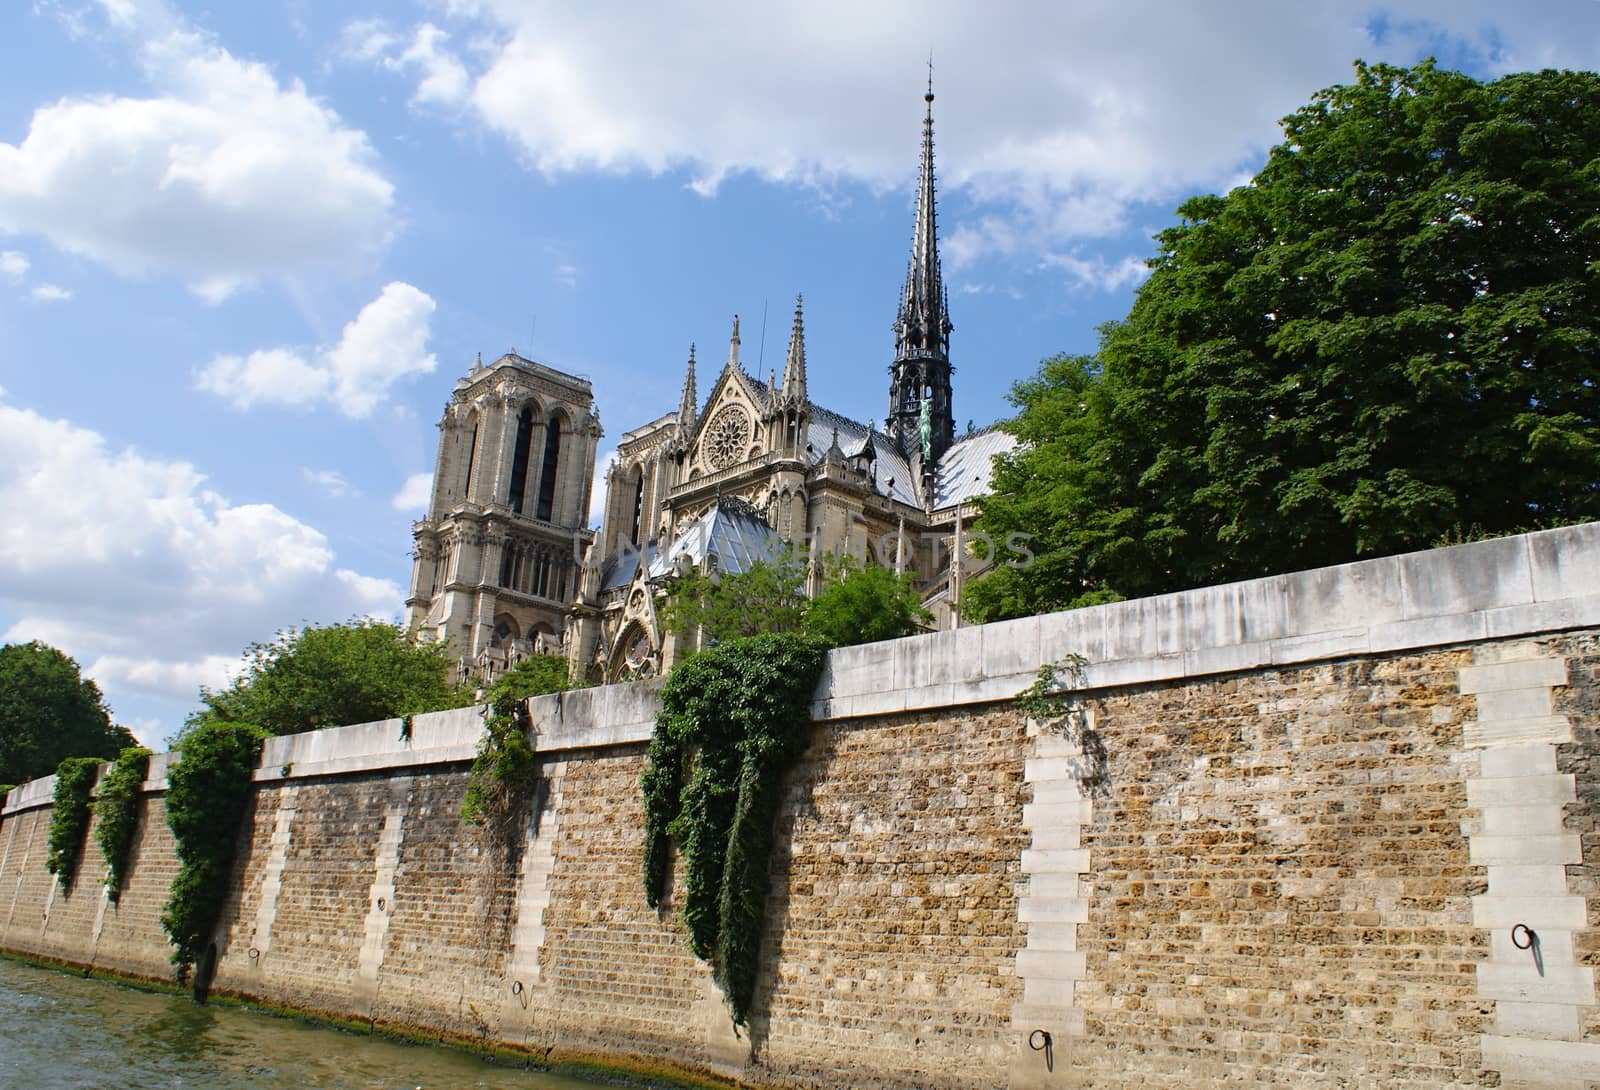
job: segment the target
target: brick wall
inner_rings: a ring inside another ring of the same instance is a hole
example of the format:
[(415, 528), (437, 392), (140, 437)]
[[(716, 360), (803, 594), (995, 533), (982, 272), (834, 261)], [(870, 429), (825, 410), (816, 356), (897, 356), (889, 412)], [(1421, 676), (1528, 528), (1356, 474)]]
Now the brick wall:
[[(706, 968), (686, 951), (671, 890), (662, 912), (646, 907), (639, 879), (643, 820), (638, 784), (655, 703), (651, 686), (609, 687), (534, 702), (540, 781), (523, 825), (497, 840), (462, 824), (458, 813), (480, 724), (470, 711), (274, 740), (261, 763), (218, 946), (216, 990), (421, 1035), (511, 1044), (539, 1055), (717, 1074), (772, 1087), (1121, 1087), (1219, 1084), (1580, 1087), (1600, 1080), (1600, 829), (1600, 586), (1600, 530), (1574, 535), (1545, 535), (835, 652), (819, 692), (810, 748), (783, 788), (761, 978), (749, 1031), (734, 1035)], [(143, 977), (170, 974), (158, 913), (176, 864), (162, 812), (163, 761), (154, 761), (129, 886), (115, 909), (100, 894), (103, 865), (92, 841), (70, 896), (43, 872), (49, 784), (28, 785), (0, 814), (0, 948)], [(1086, 782), (1081, 741), (1023, 721), (1008, 702), (1043, 662), (1080, 648), (1091, 660), (1082, 695), (1086, 727), (1104, 747), (1103, 783)], [(1511, 942), (1516, 922), (1541, 935), (1541, 962)], [(1522, 570), (1527, 602), (1504, 588)]]

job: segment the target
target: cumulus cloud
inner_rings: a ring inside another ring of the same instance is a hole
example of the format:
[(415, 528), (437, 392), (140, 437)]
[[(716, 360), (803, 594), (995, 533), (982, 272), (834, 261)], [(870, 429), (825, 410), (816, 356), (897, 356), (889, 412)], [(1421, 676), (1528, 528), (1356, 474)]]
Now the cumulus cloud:
[(406, 377), (435, 370), (436, 357), (426, 350), (435, 301), (421, 290), (402, 282), (391, 282), (345, 326), (338, 342), (304, 354), (298, 349), (279, 347), (253, 351), (246, 355), (219, 354), (196, 374), (196, 388), (221, 396), (240, 410), (262, 404), (306, 408), (325, 403), (346, 416), (364, 419), (386, 398), (392, 385)]
[(19, 251), (0, 251), (0, 275), (13, 283), (20, 282), (26, 275), (31, 263), (25, 254)]
[(205, 35), (187, 28), (158, 3), (121, 3), (105, 8), (113, 29), (139, 40), (138, 59), (153, 92), (147, 98), (105, 94), (68, 97), (37, 109), (20, 144), (0, 143), (0, 232), (40, 235), (62, 250), (91, 258), (127, 276), (174, 274), (213, 303), (264, 277), (289, 276), (317, 266), (349, 267), (383, 250), (393, 231), (393, 186), (381, 175), (365, 133), (350, 127), (297, 81), (280, 82), (265, 65), (239, 59)]
[[(692, 17), (673, 3), (630, 8), (625, 16), (549, 0), (483, 0), (440, 15), (457, 40), (487, 43), (455, 58), (468, 67), (466, 107), (484, 126), (505, 136), (539, 172), (684, 172), (687, 184), (708, 195), (733, 173), (826, 187), (841, 179), (883, 188), (908, 187), (914, 168), (924, 51), (931, 47), (936, 63), (938, 161), (946, 195), (960, 191), (974, 210), (945, 224), (953, 269), (992, 256), (1038, 259), (1081, 240), (1129, 231), (1131, 209), (1148, 201), (1169, 205), (1192, 192), (1226, 188), (1256, 165), (1278, 135), (1277, 120), (1320, 87), (1349, 79), (1352, 58), (1405, 60), (1430, 51), (1489, 70), (1600, 64), (1595, 4), (1570, 0), (1528, 11), (1480, 0), (1395, 0), (1383, 7), (1311, 6), (1285, 19), (1280, 3), (1250, 0), (1222, 8), (1141, 0), (1089, 7), (1038, 1), (1009, 5), (1000, 17), (983, 5), (827, 0), (756, 8), (726, 0), (697, 4)], [(380, 52), (392, 58), (422, 39), (393, 33)], [(417, 63), (418, 97), (428, 77)]]
[(457, 106), (466, 99), (471, 81), (467, 68), (445, 44), (451, 35), (432, 23), (422, 22), (412, 32), (409, 40), (404, 39), (380, 19), (355, 20), (345, 26), (341, 35), (345, 60), (375, 61), (389, 71), (415, 75), (417, 82), (412, 100), (414, 104)]
[(42, 282), (31, 289), (28, 296), (35, 302), (57, 302), (71, 300), (72, 292), (52, 283)]
[(119, 697), (142, 696), (192, 708), (199, 685), (225, 685), (245, 644), (287, 625), (341, 620), (356, 614), (395, 615), (401, 603), (401, 589), (392, 582), (341, 569), (324, 534), (270, 504), (234, 504), (208, 487), (195, 466), (146, 456), (133, 449), (114, 450), (100, 434), (65, 421), (0, 403), (0, 503), (10, 514), (0, 525), (0, 609), (15, 619), (3, 636), (8, 641), (43, 639), (77, 657), (117, 707)]
[(398, 492), (391, 498), (391, 506), (397, 511), (425, 513), (431, 496), (432, 478), (431, 473), (419, 473), (408, 476)]

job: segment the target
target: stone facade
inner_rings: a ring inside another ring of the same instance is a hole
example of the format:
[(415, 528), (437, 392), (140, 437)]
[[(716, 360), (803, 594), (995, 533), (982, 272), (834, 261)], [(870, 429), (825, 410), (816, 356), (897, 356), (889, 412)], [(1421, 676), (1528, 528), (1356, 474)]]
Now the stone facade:
[[(784, 785), (759, 988), (748, 1032), (734, 1035), (706, 968), (686, 950), (671, 891), (662, 912), (647, 908), (641, 887), (642, 807), (637, 787), (656, 706), (652, 683), (602, 687), (533, 701), (539, 789), (519, 838), (494, 853), (457, 815), (480, 725), (471, 709), (335, 730), (271, 740), (260, 764), (212, 989), (428, 1036), (502, 1043), (550, 1060), (583, 1058), (788, 1087), (1485, 1086), (1583, 1087), (1600, 1080), (1600, 1009), (1593, 972), (1600, 957), (1600, 772), (1600, 524), (832, 652), (817, 694), (810, 748)], [(157, 917), (175, 862), (160, 810), (166, 760), (157, 757), (146, 784), (141, 841), (120, 907), (104, 903), (93, 844), (70, 894), (43, 873), (50, 781), (14, 791), (0, 817), (0, 949), (156, 978), (168, 970)], [(1041, 665), (1071, 652), (1087, 657), (1073, 732), (1022, 719), (1010, 701)]]
[(486, 366), (480, 361), (457, 383), (439, 425), (440, 440), (427, 517), (414, 524), (414, 560), (406, 617), (407, 628), (425, 637), (449, 642), (460, 658), (460, 673), (491, 674), (530, 652), (561, 653), (568, 611), (577, 594), (581, 563), (592, 538), (587, 526), (597, 444), (602, 433), (588, 380), (569, 375), (511, 353)]

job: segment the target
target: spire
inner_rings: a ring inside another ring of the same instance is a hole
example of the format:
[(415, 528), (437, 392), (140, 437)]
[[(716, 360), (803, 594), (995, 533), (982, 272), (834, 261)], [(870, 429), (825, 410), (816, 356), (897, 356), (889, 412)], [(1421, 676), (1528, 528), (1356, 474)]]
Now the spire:
[(680, 428), (685, 434), (693, 425), (696, 417), (698, 406), (695, 366), (695, 346), (692, 342), (688, 359), (686, 374), (680, 399), (678, 418)]
[(937, 247), (936, 178), (934, 166), (932, 69), (930, 61), (928, 88), (926, 92), (917, 202), (911, 254), (896, 323), (897, 357), (928, 356), (942, 361), (948, 357), (948, 334), (952, 328), (946, 312), (946, 298)]
[(740, 344), (739, 327), (739, 318), (736, 313), (733, 317), (727, 368), (738, 369), (740, 365), (739, 360), (739, 348)]
[[(908, 457), (926, 450), (925, 460), (934, 464), (954, 440), (949, 335), (952, 329), (937, 247), (936, 177), (934, 166), (932, 105), (934, 100), (930, 59), (928, 88), (924, 96), (925, 102), (917, 200), (911, 254), (894, 324), (896, 346), (885, 430)], [(930, 431), (928, 440), (921, 439), (924, 426)]]
[(803, 296), (797, 295), (793, 322), (783, 377), (782, 392), (785, 398), (803, 403), (807, 398), (806, 368), (803, 323)]

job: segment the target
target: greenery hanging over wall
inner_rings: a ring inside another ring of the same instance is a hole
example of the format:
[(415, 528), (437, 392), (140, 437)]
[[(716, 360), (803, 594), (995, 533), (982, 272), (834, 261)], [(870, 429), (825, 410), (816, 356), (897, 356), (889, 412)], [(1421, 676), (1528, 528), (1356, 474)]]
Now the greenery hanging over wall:
[(499, 826), (511, 822), (532, 788), (537, 759), (528, 733), (530, 726), (525, 702), (529, 697), (567, 690), (574, 687), (565, 658), (549, 655), (533, 655), (521, 661), (496, 680), (487, 693), (489, 703), (485, 719), (486, 731), (473, 766), (462, 808), (462, 818), (469, 824)]
[(53, 813), (48, 845), (47, 871), (59, 878), (63, 887), (70, 889), (75, 877), (90, 819), (91, 798), (101, 761), (93, 757), (70, 757), (61, 761), (57, 769), (53, 797)]
[(96, 836), (107, 866), (105, 885), (112, 905), (118, 903), (126, 876), (125, 870), (137, 828), (139, 792), (147, 774), (151, 751), (142, 747), (128, 747), (123, 750), (100, 783), (94, 810), (97, 817)]
[(814, 637), (789, 633), (771, 633), (725, 641), (677, 665), (661, 692), (661, 705), (642, 783), (646, 813), (644, 884), (648, 904), (660, 905), (669, 866), (669, 839), (678, 842), (684, 872), (681, 914), (694, 954), (712, 962), (716, 981), (727, 999), (735, 1024), (745, 1025), (753, 996), (766, 901), (774, 819), (782, 777), (805, 748), (811, 701), (828, 644)]
[(160, 920), (175, 948), (172, 957), (181, 981), (208, 946), (227, 895), (240, 826), (250, 795), (250, 781), (266, 731), (247, 723), (209, 722), (196, 725), (183, 739), (177, 763), (169, 770), (166, 803), (167, 821), (174, 834), (180, 865)]

